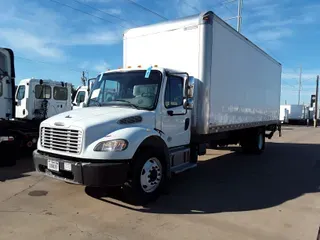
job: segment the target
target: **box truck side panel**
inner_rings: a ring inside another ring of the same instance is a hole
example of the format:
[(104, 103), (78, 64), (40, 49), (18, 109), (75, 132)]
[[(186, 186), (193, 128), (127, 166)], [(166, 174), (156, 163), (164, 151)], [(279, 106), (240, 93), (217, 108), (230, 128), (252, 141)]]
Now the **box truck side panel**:
[(281, 65), (236, 32), (219, 19), (215, 17), (213, 28), (213, 42), (211, 91), (210, 92), (210, 122), (211, 128), (215, 126), (270, 121), (279, 119), (281, 84)]
[(157, 65), (160, 67), (170, 68), (179, 71), (189, 72), (189, 75), (196, 76), (198, 75), (198, 64), (199, 42), (199, 34), (198, 17), (193, 19), (193, 21), (187, 20), (170, 22), (161, 24), (151, 25), (153, 27), (143, 27), (130, 30), (124, 34), (124, 67), (137, 67), (138, 65), (147, 66), (152, 66)]

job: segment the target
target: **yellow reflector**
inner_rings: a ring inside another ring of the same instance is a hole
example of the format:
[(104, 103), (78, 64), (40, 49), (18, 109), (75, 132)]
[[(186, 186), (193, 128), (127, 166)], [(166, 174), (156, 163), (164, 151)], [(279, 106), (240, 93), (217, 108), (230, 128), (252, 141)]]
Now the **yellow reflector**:
[(138, 68), (141, 68), (141, 65), (138, 65)]
[(131, 66), (128, 66), (128, 68), (131, 68)]
[(158, 65), (154, 65), (154, 67), (158, 67)]

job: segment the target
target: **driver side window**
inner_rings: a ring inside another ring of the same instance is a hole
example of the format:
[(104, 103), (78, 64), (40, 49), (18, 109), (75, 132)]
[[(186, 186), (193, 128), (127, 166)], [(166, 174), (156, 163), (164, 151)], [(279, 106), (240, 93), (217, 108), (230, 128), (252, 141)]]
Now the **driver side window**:
[(24, 99), (25, 95), (25, 87), (26, 86), (22, 85), (18, 87), (17, 95), (16, 98), (17, 100), (21, 100)]
[(180, 106), (184, 105), (183, 104), (183, 79), (179, 77), (175, 76), (169, 76), (167, 80), (166, 88), (165, 93), (164, 102), (165, 100), (165, 107), (168, 108), (172, 108)]
[(85, 98), (85, 94), (87, 94), (83, 91), (79, 91), (77, 97), (76, 101), (78, 105), (79, 104), (81, 103), (84, 102)]

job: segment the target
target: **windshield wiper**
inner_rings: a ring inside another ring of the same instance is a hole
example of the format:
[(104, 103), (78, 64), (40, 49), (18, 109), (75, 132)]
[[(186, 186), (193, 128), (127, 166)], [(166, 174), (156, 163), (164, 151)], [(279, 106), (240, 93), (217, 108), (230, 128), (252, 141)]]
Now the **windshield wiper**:
[[(96, 103), (96, 106), (97, 104), (100, 108), (102, 106), (100, 102), (94, 99), (90, 99), (90, 102), (92, 101), (92, 102)], [(89, 103), (89, 104), (90, 104), (90, 103)]]
[(122, 99), (116, 99), (118, 100), (114, 100), (112, 101), (124, 102), (131, 106), (132, 107), (133, 107), (139, 110), (140, 109), (142, 108), (140, 108), (129, 101)]

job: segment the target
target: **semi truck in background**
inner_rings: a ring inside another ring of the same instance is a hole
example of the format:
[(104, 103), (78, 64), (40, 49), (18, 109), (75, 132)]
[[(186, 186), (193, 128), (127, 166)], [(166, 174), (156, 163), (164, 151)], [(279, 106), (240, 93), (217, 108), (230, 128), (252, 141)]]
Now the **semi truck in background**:
[(52, 116), (72, 109), (71, 94), (71, 84), (47, 79), (36, 79), (33, 78), (29, 79), (25, 79), (21, 80), (17, 88), (15, 97), (16, 101), (16, 118), (20, 119), (37, 120), (42, 120)]
[(195, 16), (132, 29), (125, 32), (123, 39), (123, 68), (98, 74), (84, 108), (56, 115), (42, 122), (40, 126), (40, 137), (33, 158), (37, 172), (63, 181), (98, 187), (113, 186), (121, 186), (130, 191), (132, 197), (140, 203), (156, 199), (167, 184), (172, 175), (196, 167), (199, 155), (205, 155), (207, 146), (239, 144), (244, 153), (261, 154), (265, 148), (265, 139), (273, 136), (276, 131), (282, 132), (279, 118), (281, 83), (281, 64), (235, 30), (212, 12), (208, 11)]
[(34, 150), (38, 139), (40, 122), (45, 119), (63, 111), (71, 110), (71, 89), (69, 84), (55, 81), (38, 79), (25, 79), (20, 82), (18, 86), (15, 85), (15, 78), (14, 55), (13, 50), (6, 48), (0, 48), (0, 147), (2, 156), (0, 159), (0, 166), (7, 166), (14, 165), (20, 153), (26, 150)]

